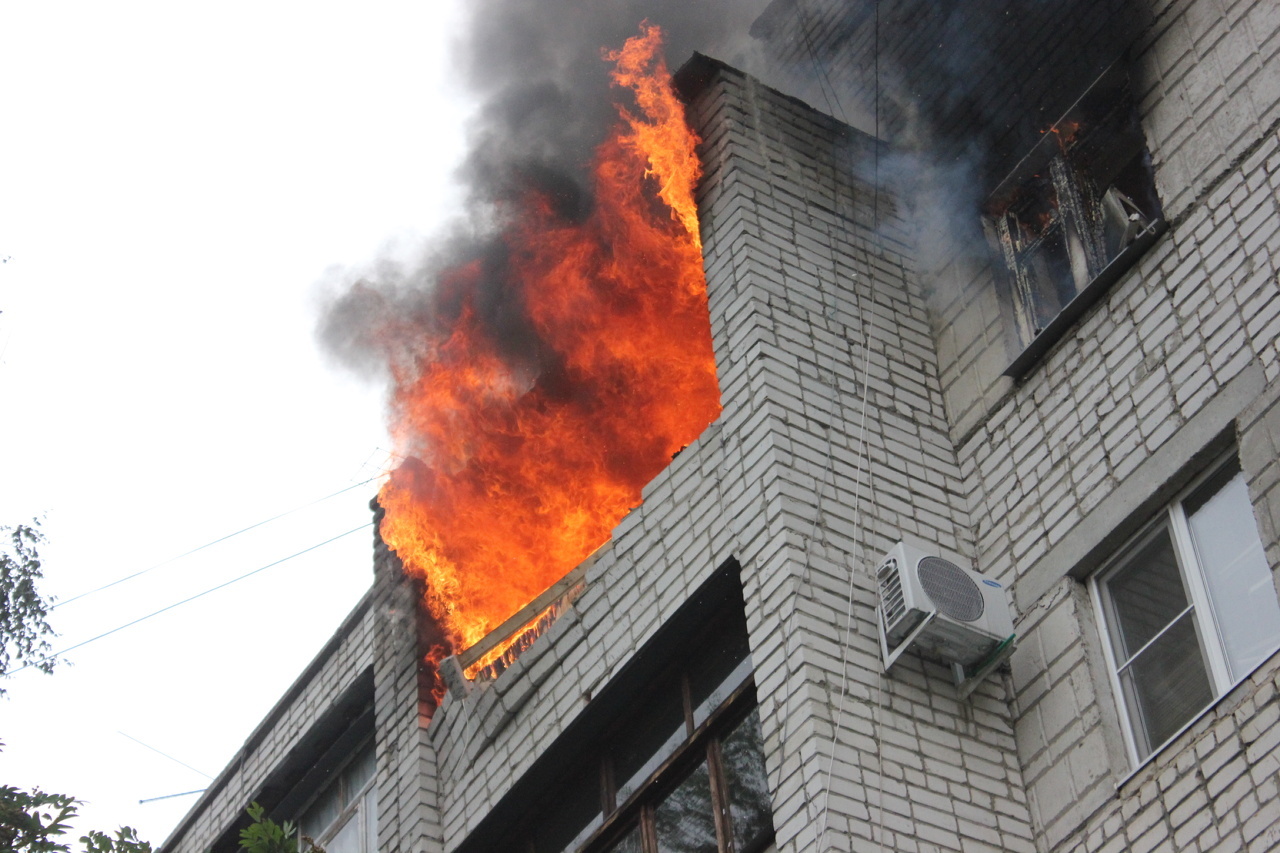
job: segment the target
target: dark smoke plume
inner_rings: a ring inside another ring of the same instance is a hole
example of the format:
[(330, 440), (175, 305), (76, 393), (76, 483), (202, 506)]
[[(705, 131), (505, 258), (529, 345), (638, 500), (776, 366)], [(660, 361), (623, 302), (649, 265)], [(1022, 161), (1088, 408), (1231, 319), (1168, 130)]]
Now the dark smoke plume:
[(985, 253), (985, 241), (977, 229), (984, 198), (1100, 74), (1114, 64), (1126, 64), (1129, 47), (1150, 22), (1150, 11), (1135, 0), (784, 0), (775, 0), (751, 28), (763, 45), (777, 85), (818, 108), (890, 143), (876, 164), (855, 164), (854, 168), (875, 169), (877, 182), (888, 185), (913, 208), (918, 232), (917, 259), (926, 270), (959, 246)]
[[(602, 49), (618, 49), (646, 20), (663, 28), (667, 63), (675, 69), (697, 50), (749, 66), (749, 52), (757, 46), (747, 32), (766, 0), (677, 0), (594, 3), (575, 0), (477, 0), (471, 3), (468, 30), (460, 40), (456, 58), (460, 81), (476, 98), (478, 108), (468, 130), (470, 150), (457, 176), (465, 188), (466, 204), (460, 220), (436, 239), (419, 263), (409, 267), (386, 260), (377, 261), (353, 283), (348, 279), (321, 318), (320, 337), (325, 348), (347, 366), (375, 375), (411, 365), (420, 333), (448, 330), (464, 302), (476, 310), (494, 340), (500, 341), (514, 375), (532, 380), (544, 369), (539, 342), (508, 282), (508, 261), (501, 236), (516, 202), (533, 192), (549, 202), (556, 215), (572, 223), (588, 214), (594, 202), (585, 174), (595, 150), (618, 120)], [(468, 294), (454, 293), (448, 270), (477, 264), (481, 275), (468, 277)]]

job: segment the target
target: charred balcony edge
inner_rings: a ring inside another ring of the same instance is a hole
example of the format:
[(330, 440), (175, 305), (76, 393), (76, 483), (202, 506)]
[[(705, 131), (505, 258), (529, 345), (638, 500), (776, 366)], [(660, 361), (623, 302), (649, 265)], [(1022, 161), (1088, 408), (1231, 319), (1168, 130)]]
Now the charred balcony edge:
[[(450, 692), (465, 694), (468, 690), (469, 681), (463, 673), (502, 643), (515, 637), (531, 622), (558, 605), (570, 605), (585, 587), (585, 577), (587, 572), (598, 560), (607, 545), (599, 549), (558, 581), (514, 614), (472, 646), (442, 662), (441, 671)], [(474, 680), (482, 680), (479, 676)]]

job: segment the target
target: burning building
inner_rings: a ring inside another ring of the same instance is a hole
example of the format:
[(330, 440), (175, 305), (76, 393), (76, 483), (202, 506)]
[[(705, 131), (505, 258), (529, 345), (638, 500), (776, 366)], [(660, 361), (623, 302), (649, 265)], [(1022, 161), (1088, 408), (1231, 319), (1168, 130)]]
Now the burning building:
[[(336, 851), (664, 851), (1273, 849), (1280, 844), (1280, 451), (1280, 288), (1274, 263), (1280, 112), (1280, 19), (1269, 2), (1115, 0), (941, 5), (914, 0), (775, 0), (752, 22), (751, 74), (698, 53), (674, 77), (697, 143), (696, 222), (682, 212), (678, 183), (640, 142), (620, 144), (626, 168), (593, 167), (584, 184), (565, 184), (526, 164), (510, 229), (439, 276), (426, 303), (388, 302), (387, 291), (358, 291), (377, 329), (408, 327), (383, 347), (397, 380), (396, 410), (425, 437), (381, 497), (372, 589), (166, 842), (166, 851), (233, 850), (251, 800)], [(640, 402), (611, 392), (642, 385), (622, 354), (634, 340), (645, 359), (678, 343)], [(615, 138), (635, 140), (671, 116), (638, 96)], [(486, 435), (533, 465), (530, 495), (490, 459)], [(548, 498), (565, 473), (541, 467), (546, 458), (603, 475)], [(616, 225), (607, 207), (639, 186), (640, 224)], [(612, 367), (580, 414), (570, 402), (600, 362)], [(440, 505), (480, 519), (455, 547)], [(542, 306), (539, 281), (576, 288), (571, 299)], [(569, 448), (537, 449), (554, 431), (578, 423)], [(517, 582), (497, 573), (546, 558), (546, 567)], [(687, 299), (645, 308), (642, 297), (660, 287)], [(539, 219), (547, 226), (526, 244), (513, 240)], [(702, 259), (692, 277), (671, 253)], [(478, 580), (483, 607), (458, 590)], [(511, 299), (486, 299), (497, 280)], [(583, 506), (611, 512), (585, 523)]]

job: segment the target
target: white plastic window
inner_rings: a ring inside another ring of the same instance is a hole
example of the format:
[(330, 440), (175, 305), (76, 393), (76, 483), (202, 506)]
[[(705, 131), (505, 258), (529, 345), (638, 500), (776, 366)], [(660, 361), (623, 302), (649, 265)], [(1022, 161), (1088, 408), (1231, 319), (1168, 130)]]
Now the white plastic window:
[(1280, 603), (1258, 535), (1244, 477), (1232, 461), (1196, 484), (1123, 551), (1115, 563), (1094, 580), (1095, 597), (1109, 641), (1106, 648), (1132, 760), (1139, 764), (1179, 732), (1280, 647)]

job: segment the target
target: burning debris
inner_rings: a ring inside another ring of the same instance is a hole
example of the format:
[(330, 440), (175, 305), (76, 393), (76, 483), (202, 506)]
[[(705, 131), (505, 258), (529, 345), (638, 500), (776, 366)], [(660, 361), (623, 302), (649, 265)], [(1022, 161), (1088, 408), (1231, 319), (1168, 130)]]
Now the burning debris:
[[(468, 648), (539, 595), (606, 542), (618, 521), (641, 500), (641, 489), (718, 415), (720, 408), (693, 191), (700, 173), (695, 146), (661, 54), (661, 32), (648, 24), (619, 50), (604, 55), (618, 98), (628, 92), (636, 107), (618, 106), (613, 130), (593, 155), (585, 192), (540, 170), (527, 170), (522, 184), (491, 209), (500, 226), (409, 301), (392, 289), (359, 283), (335, 309), (360, 313), (365, 346), (385, 358), (392, 380), (391, 431), (407, 462), (393, 472), (378, 497), (385, 512), (379, 531), (410, 573), (425, 580), (424, 605), (447, 638), (427, 655), (435, 660)], [(504, 653), (501, 646), (470, 668), (474, 673)]]
[(1161, 223), (1161, 208), (1155, 192), (1151, 164), (1125, 76), (1118, 66), (1105, 73), (1069, 111), (1043, 134), (1040, 142), (993, 192), (984, 208), (989, 238), (1004, 262), (1020, 339), (1029, 344), (1141, 237), (1153, 237)]

